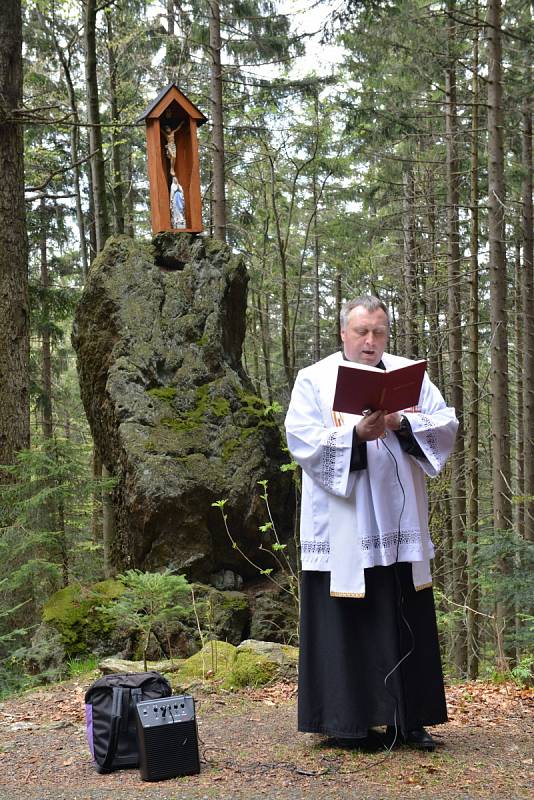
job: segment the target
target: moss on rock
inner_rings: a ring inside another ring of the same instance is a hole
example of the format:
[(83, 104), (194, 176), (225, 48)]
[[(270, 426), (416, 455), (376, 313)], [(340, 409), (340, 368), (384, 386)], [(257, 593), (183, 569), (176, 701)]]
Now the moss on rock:
[(148, 389), (147, 393), (152, 397), (170, 402), (176, 397), (177, 393), (177, 389), (173, 387), (157, 387), (157, 388)]
[(175, 679), (184, 688), (197, 681), (215, 679), (219, 680), (226, 679), (231, 670), (236, 657), (237, 648), (230, 643), (214, 640), (209, 642), (198, 652), (183, 662)]
[(271, 507), (281, 539), (289, 537), (293, 489), (290, 477), (279, 471), (286, 459), (278, 426), (242, 368), (242, 349), (246, 326), (246, 291), (248, 278), (245, 263), (220, 241), (183, 234), (161, 234), (148, 244), (122, 236), (110, 239), (93, 264), (77, 310), (72, 339), (77, 352), (81, 394), (94, 439), (108, 471), (117, 480), (112, 495), (116, 521), (109, 554), (118, 572), (131, 566), (151, 570), (171, 565), (185, 571), (191, 580), (206, 580), (221, 567), (243, 571), (246, 578), (255, 571), (232, 546), (212, 502), (228, 497), (229, 521), (241, 548), (251, 560), (258, 557), (258, 528), (264, 521), (264, 509), (256, 497), (258, 481), (269, 480)]
[(56, 629), (59, 633), (68, 657), (83, 655), (91, 651), (96, 643), (107, 640), (113, 631), (113, 625), (97, 608), (119, 597), (124, 591), (123, 583), (110, 579), (86, 588), (75, 583), (54, 593), (48, 600), (43, 609), (43, 621)]
[(237, 688), (242, 688), (247, 686), (256, 687), (264, 686), (272, 680), (276, 675), (278, 671), (278, 667), (276, 663), (263, 656), (248, 650), (241, 651), (237, 650), (231, 669), (224, 681), (223, 686), (228, 689)]

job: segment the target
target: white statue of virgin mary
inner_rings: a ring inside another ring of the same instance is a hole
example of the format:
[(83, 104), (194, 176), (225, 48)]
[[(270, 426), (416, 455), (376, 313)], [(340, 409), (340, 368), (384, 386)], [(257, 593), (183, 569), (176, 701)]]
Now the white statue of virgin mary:
[(170, 191), (170, 201), (171, 223), (172, 227), (177, 229), (186, 227), (185, 212), (185, 200), (182, 188), (175, 175), (172, 180)]

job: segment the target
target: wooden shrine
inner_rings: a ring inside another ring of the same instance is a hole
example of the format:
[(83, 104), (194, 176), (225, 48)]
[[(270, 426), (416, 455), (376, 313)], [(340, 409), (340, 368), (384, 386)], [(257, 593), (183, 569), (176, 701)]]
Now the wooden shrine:
[(208, 120), (193, 103), (172, 83), (161, 91), (139, 119), (146, 122), (147, 152), (152, 228), (153, 234), (171, 230), (198, 233), (203, 231), (197, 129)]

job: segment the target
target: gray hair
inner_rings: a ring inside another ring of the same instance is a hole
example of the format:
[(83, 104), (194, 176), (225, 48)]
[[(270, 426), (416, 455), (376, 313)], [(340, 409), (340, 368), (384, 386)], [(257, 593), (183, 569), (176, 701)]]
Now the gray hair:
[(362, 307), (369, 312), (373, 312), (379, 310), (383, 310), (387, 318), (388, 328), (390, 323), (388, 310), (384, 302), (375, 296), (367, 294), (366, 295), (362, 295), (344, 303), (340, 312), (340, 320), (341, 328), (345, 329), (347, 325), (349, 316), (352, 310), (357, 307)]

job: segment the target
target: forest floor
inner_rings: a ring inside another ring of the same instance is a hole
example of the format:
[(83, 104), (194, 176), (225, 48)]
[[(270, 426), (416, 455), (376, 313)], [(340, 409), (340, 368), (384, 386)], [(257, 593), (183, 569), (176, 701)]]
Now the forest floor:
[(85, 736), (83, 697), (87, 684), (78, 679), (6, 700), (0, 704), (0, 800), (14, 800), (213, 800), (219, 798), (250, 800), (343, 800), (350, 798), (377, 800), (428, 798), (435, 800), (466, 800), (470, 798), (526, 799), (534, 797), (534, 693), (510, 684), (475, 683), (452, 686), (447, 690), (450, 724), (431, 729), (440, 744), (434, 753), (417, 752), (404, 747), (387, 752), (369, 753), (326, 746), (314, 737), (296, 733), (296, 685), (284, 682), (259, 690), (243, 690), (235, 693), (195, 690), (201, 759), (201, 774), (154, 783), (141, 781), (137, 768), (100, 776), (92, 766)]

